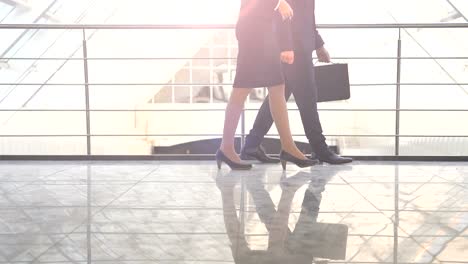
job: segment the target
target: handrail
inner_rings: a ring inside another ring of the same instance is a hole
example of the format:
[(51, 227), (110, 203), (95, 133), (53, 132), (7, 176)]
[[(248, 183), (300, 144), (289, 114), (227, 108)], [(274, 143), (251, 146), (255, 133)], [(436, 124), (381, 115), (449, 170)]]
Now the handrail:
[[(86, 85), (95, 86), (158, 86), (163, 86), (168, 84), (166, 83), (126, 83), (122, 82), (118, 83), (89, 83), (83, 82), (85, 83), (0, 83), (0, 86), (12, 86), (16, 85), (21, 86), (42, 86), (40, 85), (49, 86), (82, 86)], [(430, 82), (426, 83), (421, 83), (416, 83), (350, 83), (350, 86), (393, 86), (398, 84), (402, 86), (451, 86), (468, 85), (468, 83), (452, 83), (448, 82), (444, 83), (434, 83)], [(200, 86), (198, 87), (207, 86), (226, 86), (224, 85), (232, 86), (234, 83), (173, 83), (170, 85), (175, 87), (182, 86)]]
[[(218, 133), (202, 134), (156, 134), (148, 133), (146, 134), (20, 134), (0, 134), (0, 137), (8, 138), (43, 137), (219, 137), (223, 135)], [(468, 138), (468, 135), (429, 135), (409, 134), (405, 135), (401, 134), (324, 134), (324, 136), (329, 137), (358, 137), (381, 138), (383, 137), (392, 138), (396, 137), (409, 138)], [(278, 137), (280, 134), (268, 134), (268, 136)], [(293, 137), (304, 136), (303, 134), (292, 134)], [(236, 133), (235, 136), (243, 136), (243, 133)]]
[[(396, 56), (367, 57), (363, 56), (351, 57), (338, 57), (342, 59), (386, 59), (397, 60), (397, 77), (396, 82), (378, 83), (354, 83), (350, 86), (396, 86), (396, 103), (393, 109), (318, 109), (322, 111), (347, 111), (352, 112), (363, 111), (396, 112), (395, 120), (396, 126), (394, 133), (382, 135), (377, 134), (325, 135), (331, 137), (387, 137), (395, 139), (395, 156), (400, 156), (400, 138), (430, 138), (434, 137), (459, 138), (467, 139), (468, 135), (414, 135), (402, 134), (399, 129), (401, 112), (427, 111), (446, 112), (457, 112), (466, 113), (468, 109), (401, 109), (400, 104), (400, 90), (402, 86), (409, 85), (413, 86), (430, 85), (438, 86), (445, 85), (468, 85), (468, 83), (457, 83), (452, 77), (453, 83), (402, 83), (399, 79), (401, 60), (438, 60), (467, 59), (467, 56), (456, 56), (452, 57), (444, 56), (434, 57), (429, 54), (425, 57), (401, 55), (401, 34), (404, 29), (440, 29), (461, 28), (468, 29), (468, 23), (404, 23), (400, 24), (318, 24), (316, 28), (323, 29), (395, 29), (398, 34), (398, 46)], [(88, 58), (86, 50), (86, 30), (196, 30), (218, 30), (222, 29), (231, 30), (236, 26), (232, 24), (136, 24), (131, 25), (125, 24), (0, 24), (0, 29), (22, 29), (47, 30), (51, 29), (64, 30), (78, 30), (83, 32), (83, 57), (71, 58), (52, 58), (0, 57), (0, 61), (17, 60), (68, 60), (82, 61), (84, 65), (84, 73), (87, 77), (88, 70), (86, 66), (87, 62), (93, 60), (182, 60), (194, 58), (158, 58), (148, 57), (134, 58), (130, 57)], [(187, 111), (183, 109), (90, 109), (88, 102), (85, 109), (0, 109), (0, 113), (17, 112), (28, 112), (32, 111), (43, 112), (63, 111), (68, 112), (86, 112), (86, 133), (65, 135), (28, 135), (8, 134), (0, 135), (0, 138), (43, 137), (86, 137), (87, 156), (91, 155), (91, 137), (146, 137), (150, 136), (161, 137), (189, 137), (198, 136), (202, 137), (220, 136), (216, 134), (147, 134), (143, 135), (137, 134), (99, 134), (91, 133), (89, 113), (98, 112), (118, 112), (122, 111), (129, 112)], [(166, 85), (166, 83), (93, 83), (87, 81), (80, 83), (50, 83), (48, 79), (45, 83), (0, 83), (0, 87), (7, 86), (42, 86), (46, 85), (51, 86), (63, 85), (76, 86), (91, 86), (99, 87), (111, 85), (119, 86), (126, 85), (138, 86), (157, 85)], [(172, 88), (183, 85), (202, 86), (229, 85), (228, 83), (181, 83), (171, 83)], [(242, 123), (240, 136), (243, 140), (245, 136), (245, 118), (241, 118)], [(190, 109), (190, 111), (224, 111), (220, 109)], [(208, 57), (199, 59), (230, 59)], [(89, 101), (89, 94), (84, 97)], [(252, 111), (255, 109), (245, 109), (245, 111)], [(296, 112), (297, 109), (290, 109)]]
[[(410, 56), (394, 57), (396, 56), (374, 56), (370, 57), (362, 56), (347, 57), (337, 56), (333, 56), (333, 60), (394, 60), (398, 58), (408, 60), (435, 60), (433, 59), (442, 60), (467, 60), (468, 57), (450, 56), (436, 56), (432, 57)], [(97, 61), (102, 60), (164, 60), (221, 60), (236, 60), (236, 57), (199, 57), (195, 58), (181, 57), (88, 57), (87, 60), (89, 61), (93, 60)], [(41, 58), (33, 57), (1, 57), (1, 59), (6, 60), (58, 60), (79, 61), (83, 61), (84, 58), (48, 57), (39, 57)], [(311, 58), (315, 60), (319, 58), (315, 57)]]
[[(232, 24), (135, 24), (131, 25), (127, 24), (0, 24), (0, 29), (232, 29), (236, 26)], [(358, 29), (361, 28), (391, 28), (395, 29), (408, 28), (468, 28), (468, 23), (407, 23), (395, 24), (390, 23), (386, 24), (317, 24), (317, 28), (337, 29), (354, 28)]]

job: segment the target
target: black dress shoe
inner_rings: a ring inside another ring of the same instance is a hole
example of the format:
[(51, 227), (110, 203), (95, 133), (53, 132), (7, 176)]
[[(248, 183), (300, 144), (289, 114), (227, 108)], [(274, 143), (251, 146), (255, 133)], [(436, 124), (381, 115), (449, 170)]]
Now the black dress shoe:
[(271, 164), (280, 162), (280, 160), (276, 158), (273, 158), (267, 155), (264, 148), (261, 145), (255, 148), (243, 148), (241, 152), (241, 156), (240, 156), (242, 160), (257, 160), (263, 163), (269, 163)]
[(317, 160), (307, 159), (300, 159), (295, 157), (288, 153), (284, 151), (281, 151), (280, 156), (281, 163), (284, 171), (285, 169), (286, 171), (286, 166), (287, 162), (289, 162), (293, 163), (299, 167), (301, 168), (310, 167), (318, 164)]
[(321, 162), (329, 163), (330, 164), (334, 165), (350, 163), (354, 160), (346, 157), (342, 157), (338, 155), (332, 151), (327, 147), (328, 148), (323, 148), (319, 151), (312, 153), (311, 158), (313, 159), (317, 159)]
[(252, 164), (238, 163), (231, 160), (220, 150), (219, 149), (216, 153), (216, 158), (218, 169), (221, 169), (221, 166), (223, 162), (227, 164), (232, 170), (249, 170), (252, 168)]

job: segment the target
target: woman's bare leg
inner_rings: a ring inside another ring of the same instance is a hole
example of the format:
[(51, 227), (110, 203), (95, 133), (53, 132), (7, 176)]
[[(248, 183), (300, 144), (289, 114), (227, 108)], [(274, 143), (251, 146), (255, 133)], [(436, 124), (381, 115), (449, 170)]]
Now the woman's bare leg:
[(221, 143), (220, 150), (231, 160), (238, 163), (242, 161), (241, 160), (238, 155), (235, 151), (234, 144), (234, 140), (235, 134), (241, 114), (244, 108), (244, 104), (247, 97), (250, 94), (251, 90), (250, 88), (234, 88), (232, 92), (228, 103), (226, 108), (223, 134), (223, 138)]
[(284, 92), (285, 88), (284, 84), (276, 86), (269, 87), (269, 98), (270, 110), (274, 121), (280, 136), (281, 145), (283, 150), (296, 157), (302, 159), (306, 159), (302, 152), (298, 149), (293, 140), (290, 129), (287, 108)]

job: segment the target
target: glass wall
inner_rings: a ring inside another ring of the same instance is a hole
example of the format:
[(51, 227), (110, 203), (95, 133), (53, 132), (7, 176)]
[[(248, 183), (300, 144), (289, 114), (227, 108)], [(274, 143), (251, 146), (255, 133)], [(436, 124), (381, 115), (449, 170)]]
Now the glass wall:
[[(237, 44), (233, 29), (90, 29), (86, 31), (69, 29), (0, 29), (0, 155), (87, 155), (87, 130), (83, 36), (86, 40), (90, 119), (91, 155), (150, 155), (154, 147), (220, 137), (225, 105), (230, 93), (236, 65)], [(395, 29), (320, 29), (321, 34), (335, 63), (348, 63), (352, 96), (348, 101), (319, 103), (321, 122), (330, 145), (337, 145), (344, 155), (389, 155), (442, 156), (468, 156), (468, 126), (462, 121), (468, 118), (468, 32), (466, 28), (406, 29)], [(51, 1), (41, 0), (23, 4), (0, 0), (0, 20), (2, 24), (27, 23), (164, 24), (231, 24), (235, 22), (238, 2), (232, 0), (228, 6), (217, 1), (105, 1)], [(412, 23), (465, 22), (467, 9), (463, 1), (384, 1), (380, 4), (370, 1), (317, 0), (317, 22), (322, 24), (383, 23)], [(268, 92), (261, 88), (252, 93), (246, 106), (245, 131), (250, 129), (257, 110)], [(289, 103), (292, 130), (298, 140), (306, 142), (294, 98)], [(400, 34), (402, 46), (400, 97), (397, 97), (397, 45)], [(273, 127), (268, 136), (276, 138), (278, 133)], [(180, 13), (178, 7), (183, 4), (189, 6)], [(422, 4), (426, 12), (419, 12)], [(238, 134), (243, 132), (239, 125)]]

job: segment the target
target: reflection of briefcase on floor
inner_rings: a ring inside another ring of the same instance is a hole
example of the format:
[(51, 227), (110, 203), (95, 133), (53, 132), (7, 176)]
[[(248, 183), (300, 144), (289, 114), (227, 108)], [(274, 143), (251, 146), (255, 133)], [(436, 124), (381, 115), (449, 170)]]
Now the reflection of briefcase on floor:
[(346, 253), (348, 233), (348, 228), (345, 224), (322, 223), (309, 223), (306, 227), (307, 229), (300, 230), (297, 235), (297, 239), (288, 242), (289, 249), (297, 254), (318, 258), (323, 258), (337, 260), (341, 260), (346, 258)]
[(314, 66), (315, 72), (315, 77), (317, 85), (317, 91), (318, 95), (317, 102), (324, 102), (333, 101), (346, 100), (350, 98), (350, 87), (348, 71), (348, 64), (327, 64), (325, 65)]

